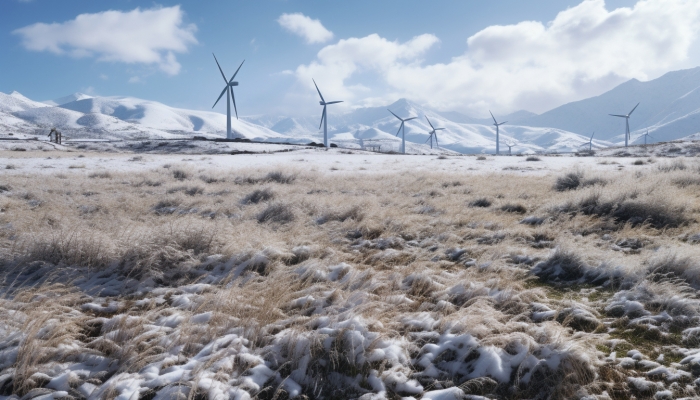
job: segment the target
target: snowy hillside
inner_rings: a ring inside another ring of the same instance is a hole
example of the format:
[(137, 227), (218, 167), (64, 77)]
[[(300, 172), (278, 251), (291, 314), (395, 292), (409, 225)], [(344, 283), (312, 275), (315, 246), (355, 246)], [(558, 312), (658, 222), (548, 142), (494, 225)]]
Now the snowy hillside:
[(657, 79), (642, 83), (634, 78), (599, 96), (563, 105), (540, 115), (522, 119), (519, 124), (537, 127), (552, 127), (585, 135), (596, 132), (596, 136), (602, 139), (615, 141), (619, 143), (624, 141), (625, 119), (612, 117), (607, 114), (628, 114), (636, 104), (641, 103), (630, 119), (632, 138), (637, 143), (644, 143), (640, 135), (649, 130), (650, 134), (663, 141), (676, 139), (697, 133), (700, 129), (700, 67), (692, 69), (670, 72)]
[[(226, 130), (226, 115), (214, 112), (174, 108), (158, 102), (129, 97), (93, 97), (78, 93), (48, 102), (62, 105), (56, 106), (35, 102), (15, 92), (10, 95), (0, 94), (0, 128), (13, 132), (45, 136), (50, 128), (56, 127), (70, 138), (98, 138), (109, 139), (147, 137), (158, 138), (173, 138), (193, 134), (211, 137), (223, 137)], [(328, 114), (329, 138), (331, 142), (347, 148), (379, 148), (383, 151), (399, 151), (401, 139), (396, 135), (400, 122), (386, 110), (388, 109), (403, 117), (414, 116), (419, 118), (406, 123), (407, 151), (411, 153), (428, 153), (432, 150), (427, 142), (430, 129), (426, 116), (438, 127), (447, 128), (438, 132), (437, 143), (445, 150), (463, 153), (494, 153), (496, 148), (496, 134), (489, 120), (475, 119), (455, 112), (441, 113), (402, 99), (386, 107), (360, 108), (344, 115)], [(322, 133), (318, 126), (318, 118), (309, 116), (289, 118), (262, 115), (232, 120), (232, 128), (237, 137), (258, 141), (288, 142), (295, 143), (322, 142)], [(579, 150), (588, 141), (586, 137), (559, 129), (506, 125), (501, 127), (501, 152), (508, 153), (507, 144), (513, 144), (512, 153), (528, 153), (554, 151), (562, 152)], [(513, 120), (527, 118), (532, 114), (523, 111), (504, 117)], [(606, 142), (594, 141), (595, 148), (611, 145)]]
[(93, 96), (88, 95), (81, 93), (76, 92), (70, 95), (58, 98), (58, 99), (43, 101), (42, 103), (53, 106), (57, 106), (61, 105), (75, 101), (80, 100), (92, 98)]

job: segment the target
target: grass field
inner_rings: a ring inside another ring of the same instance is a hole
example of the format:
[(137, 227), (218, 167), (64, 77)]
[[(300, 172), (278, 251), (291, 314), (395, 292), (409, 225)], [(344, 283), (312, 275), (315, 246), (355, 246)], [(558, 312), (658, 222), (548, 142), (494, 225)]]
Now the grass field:
[(604, 158), (585, 157), (575, 169), (550, 156), (531, 162), (519, 159), (519, 170), (481, 171), (448, 167), (463, 157), (434, 158), (449, 168), (426, 170), (427, 157), (403, 160), (400, 167), (354, 173), (370, 155), (346, 155), (324, 168), (291, 162), (273, 166), (214, 168), (204, 162), (176, 162), (150, 154), (145, 165), (124, 158), (125, 170), (100, 168), (100, 154), (65, 162), (52, 171), (25, 167), (54, 153), (27, 153), (0, 160), (0, 196), (0, 398), (37, 397), (131, 399), (347, 399), (562, 398), (693, 398), (700, 395), (700, 299), (700, 163), (692, 159), (624, 159), (619, 169)]

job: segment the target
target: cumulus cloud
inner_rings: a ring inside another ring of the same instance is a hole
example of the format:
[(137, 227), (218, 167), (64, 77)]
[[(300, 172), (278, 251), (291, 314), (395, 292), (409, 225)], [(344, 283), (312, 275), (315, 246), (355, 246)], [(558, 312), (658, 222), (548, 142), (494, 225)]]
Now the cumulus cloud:
[(282, 14), (277, 20), (280, 26), (292, 33), (293, 33), (304, 38), (306, 42), (310, 44), (327, 42), (333, 38), (333, 33), (325, 28), (318, 19), (315, 20), (300, 13), (294, 13), (290, 14)]
[(155, 65), (167, 74), (172, 75), (178, 74), (181, 67), (174, 54), (188, 51), (188, 46), (197, 43), (195, 36), (196, 25), (183, 23), (184, 12), (178, 6), (140, 10), (139, 8), (126, 12), (112, 10), (93, 14), (81, 14), (72, 20), (61, 23), (37, 23), (15, 30), (13, 34), (20, 36), (24, 48), (33, 51), (45, 51), (60, 55), (69, 55), (75, 57), (96, 57), (101, 61), (120, 62), (132, 64), (144, 64)]
[[(549, 23), (526, 21), (512, 25), (488, 27), (468, 38), (466, 51), (446, 63), (426, 64), (422, 59), (426, 51), (439, 41), (434, 35), (421, 35), (405, 43), (391, 42), (376, 35), (342, 40), (321, 50), (313, 62), (298, 67), (294, 74), (307, 86), (311, 76), (322, 78), (333, 93), (362, 105), (385, 102), (405, 97), (442, 109), (458, 109), (483, 115), (489, 107), (505, 112), (523, 109), (541, 112), (560, 104), (598, 94), (630, 78), (644, 80), (680, 65), (688, 58), (689, 52), (698, 35), (700, 11), (700, 2), (685, 0), (639, 0), (633, 8), (606, 9), (604, 0), (586, 0), (578, 5), (561, 12)], [(359, 72), (369, 72), (379, 81), (382, 93), (378, 95), (359, 83)]]

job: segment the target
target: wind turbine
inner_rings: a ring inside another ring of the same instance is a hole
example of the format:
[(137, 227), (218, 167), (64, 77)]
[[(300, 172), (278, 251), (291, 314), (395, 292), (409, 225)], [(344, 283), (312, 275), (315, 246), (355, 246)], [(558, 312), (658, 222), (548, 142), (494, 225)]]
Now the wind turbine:
[(499, 140), (499, 126), (504, 124), (508, 122), (506, 121), (499, 123), (496, 120), (492, 113), (489, 111), (494, 121), (494, 124), (493, 124), (496, 128), (496, 136), (497, 134), (496, 143), (496, 153), (497, 155), (500, 153)]
[(233, 100), (234, 109), (236, 114), (236, 118), (238, 119), (237, 111), (233, 89), (234, 86), (238, 86), (238, 82), (232, 81), (235, 77), (245, 61), (242, 62), (236, 71), (233, 75), (230, 80), (227, 80), (214, 54), (213, 55), (217, 65), (224, 80), (226, 84), (220, 95), (217, 99), (212, 108), (214, 108), (225, 92), (227, 95), (227, 139), (234, 139), (231, 130), (231, 124), (230, 103), (232, 98)]
[(630, 138), (630, 134), (629, 119), (632, 113), (633, 113), (640, 103), (639, 103), (626, 115), (622, 115), (608, 114), (611, 116), (625, 118), (626, 120), (626, 124), (625, 143), (625, 147), (628, 147), (629, 140)]
[(329, 146), (327, 132), (327, 105), (340, 103), (343, 101), (338, 101), (326, 102), (323, 97), (317, 85), (313, 79), (312, 79), (319, 95), (322, 100), (318, 103), (323, 106), (323, 110), (321, 122), (318, 129), (323, 125), (324, 131), (324, 145), (327, 149)]
[(513, 146), (514, 148), (515, 144), (516, 143), (506, 143), (506, 145), (509, 149), (508, 155), (512, 155), (511, 150)]
[(647, 137), (651, 137), (652, 139), (656, 139), (653, 136), (649, 135), (648, 129), (647, 132), (643, 135), (641, 136), (644, 136), (644, 145), (646, 148), (647, 144)]
[(432, 150), (432, 143), (433, 135), (435, 138), (435, 142), (437, 147), (439, 147), (439, 145), (437, 137), (437, 131), (439, 130), (443, 130), (446, 128), (435, 128), (429, 120), (427, 116), (427, 114), (425, 117), (429, 124), (432, 129), (429, 133), (429, 137), (426, 141), (426, 142), (430, 141), (430, 145)]
[(589, 152), (592, 152), (592, 140), (595, 133), (594, 131), (590, 138), (588, 143), (589, 145)]
[(402, 131), (402, 140), (400, 152), (404, 154), (406, 153), (405, 148), (405, 122), (418, 118), (416, 117), (412, 117), (404, 119), (401, 118), (390, 110), (388, 110), (389, 112), (401, 121), (401, 123), (399, 129), (396, 134), (397, 137), (400, 131), (401, 133)]

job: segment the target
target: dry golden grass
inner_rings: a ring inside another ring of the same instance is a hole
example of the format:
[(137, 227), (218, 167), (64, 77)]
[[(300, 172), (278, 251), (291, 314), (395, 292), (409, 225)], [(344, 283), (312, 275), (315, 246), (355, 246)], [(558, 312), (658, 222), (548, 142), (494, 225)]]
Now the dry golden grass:
[[(655, 312), (682, 306), (687, 318), (674, 327), (696, 324), (700, 313), (693, 290), (700, 289), (700, 248), (692, 239), (700, 230), (697, 220), (700, 208), (696, 186), (690, 183), (696, 167), (688, 162), (632, 173), (619, 171), (605, 176), (605, 182), (557, 192), (553, 187), (557, 177), (450, 174), (383, 174), (356, 176), (336, 171), (331, 174), (298, 170), (250, 170), (216, 171), (177, 165), (133, 174), (71, 171), (57, 175), (19, 174), (0, 176), (0, 222), (0, 314), (0, 333), (14, 334), (0, 349), (18, 348), (16, 360), (0, 365), (0, 376), (10, 373), (10, 381), (0, 381), (0, 395), (24, 395), (47, 385), (46, 376), (56, 365), (82, 361), (87, 353), (114, 360), (99, 376), (70, 376), (72, 396), (85, 381), (97, 386), (97, 397), (112, 398), (121, 393), (116, 379), (157, 364), (162, 370), (185, 363), (219, 338), (235, 333), (252, 352), (285, 349), (279, 356), (259, 355), (282, 376), (248, 392), (260, 399), (286, 395), (285, 379), (303, 363), (316, 385), (302, 385), (307, 398), (338, 398), (328, 377), (333, 373), (381, 374), (394, 368), (413, 376), (425, 389), (458, 386), (470, 394), (485, 390), (503, 398), (569, 398), (582, 391), (595, 395), (617, 391), (627, 381), (613, 377), (642, 375), (642, 369), (624, 370), (606, 360), (612, 339), (625, 339), (631, 347), (662, 353), (666, 344), (679, 344), (679, 332), (663, 325), (625, 325), (635, 316), (611, 314), (613, 297), (622, 289)], [(388, 339), (404, 343), (406, 360), (416, 360), (426, 351), (421, 347), (438, 339), (419, 336), (421, 332), (468, 334), (482, 346), (539, 355), (546, 346), (563, 354), (558, 368), (538, 370), (535, 386), (518, 381), (529, 373), (522, 369), (507, 383), (455, 375), (430, 380), (411, 362), (376, 364), (354, 354), (355, 326), (331, 334), (333, 346), (323, 346), (329, 335), (318, 332), (319, 326), (344, 321), (344, 313), (357, 317), (372, 343), (364, 349), (366, 356)], [(232, 385), (261, 362), (238, 353), (235, 364), (224, 363), (228, 353), (220, 352), (197, 365), (183, 384), (189, 397), (207, 396), (201, 378)], [(669, 301), (673, 291), (656, 286), (664, 278), (684, 292), (681, 306)], [(635, 343), (626, 332), (630, 329), (659, 332)], [(541, 304), (555, 313), (539, 321), (534, 315)], [(572, 266), (566, 276), (554, 272), (563, 259)], [(586, 211), (591, 198), (599, 199), (603, 211)], [(520, 223), (527, 216), (542, 217), (541, 226)], [(541, 280), (532, 274), (533, 267), (548, 271)], [(408, 395), (398, 389), (387, 388), (391, 396)], [(328, 278), (329, 268), (339, 266), (335, 279)], [(569, 252), (576, 262), (560, 255)], [(168, 328), (168, 317), (178, 321)]]

